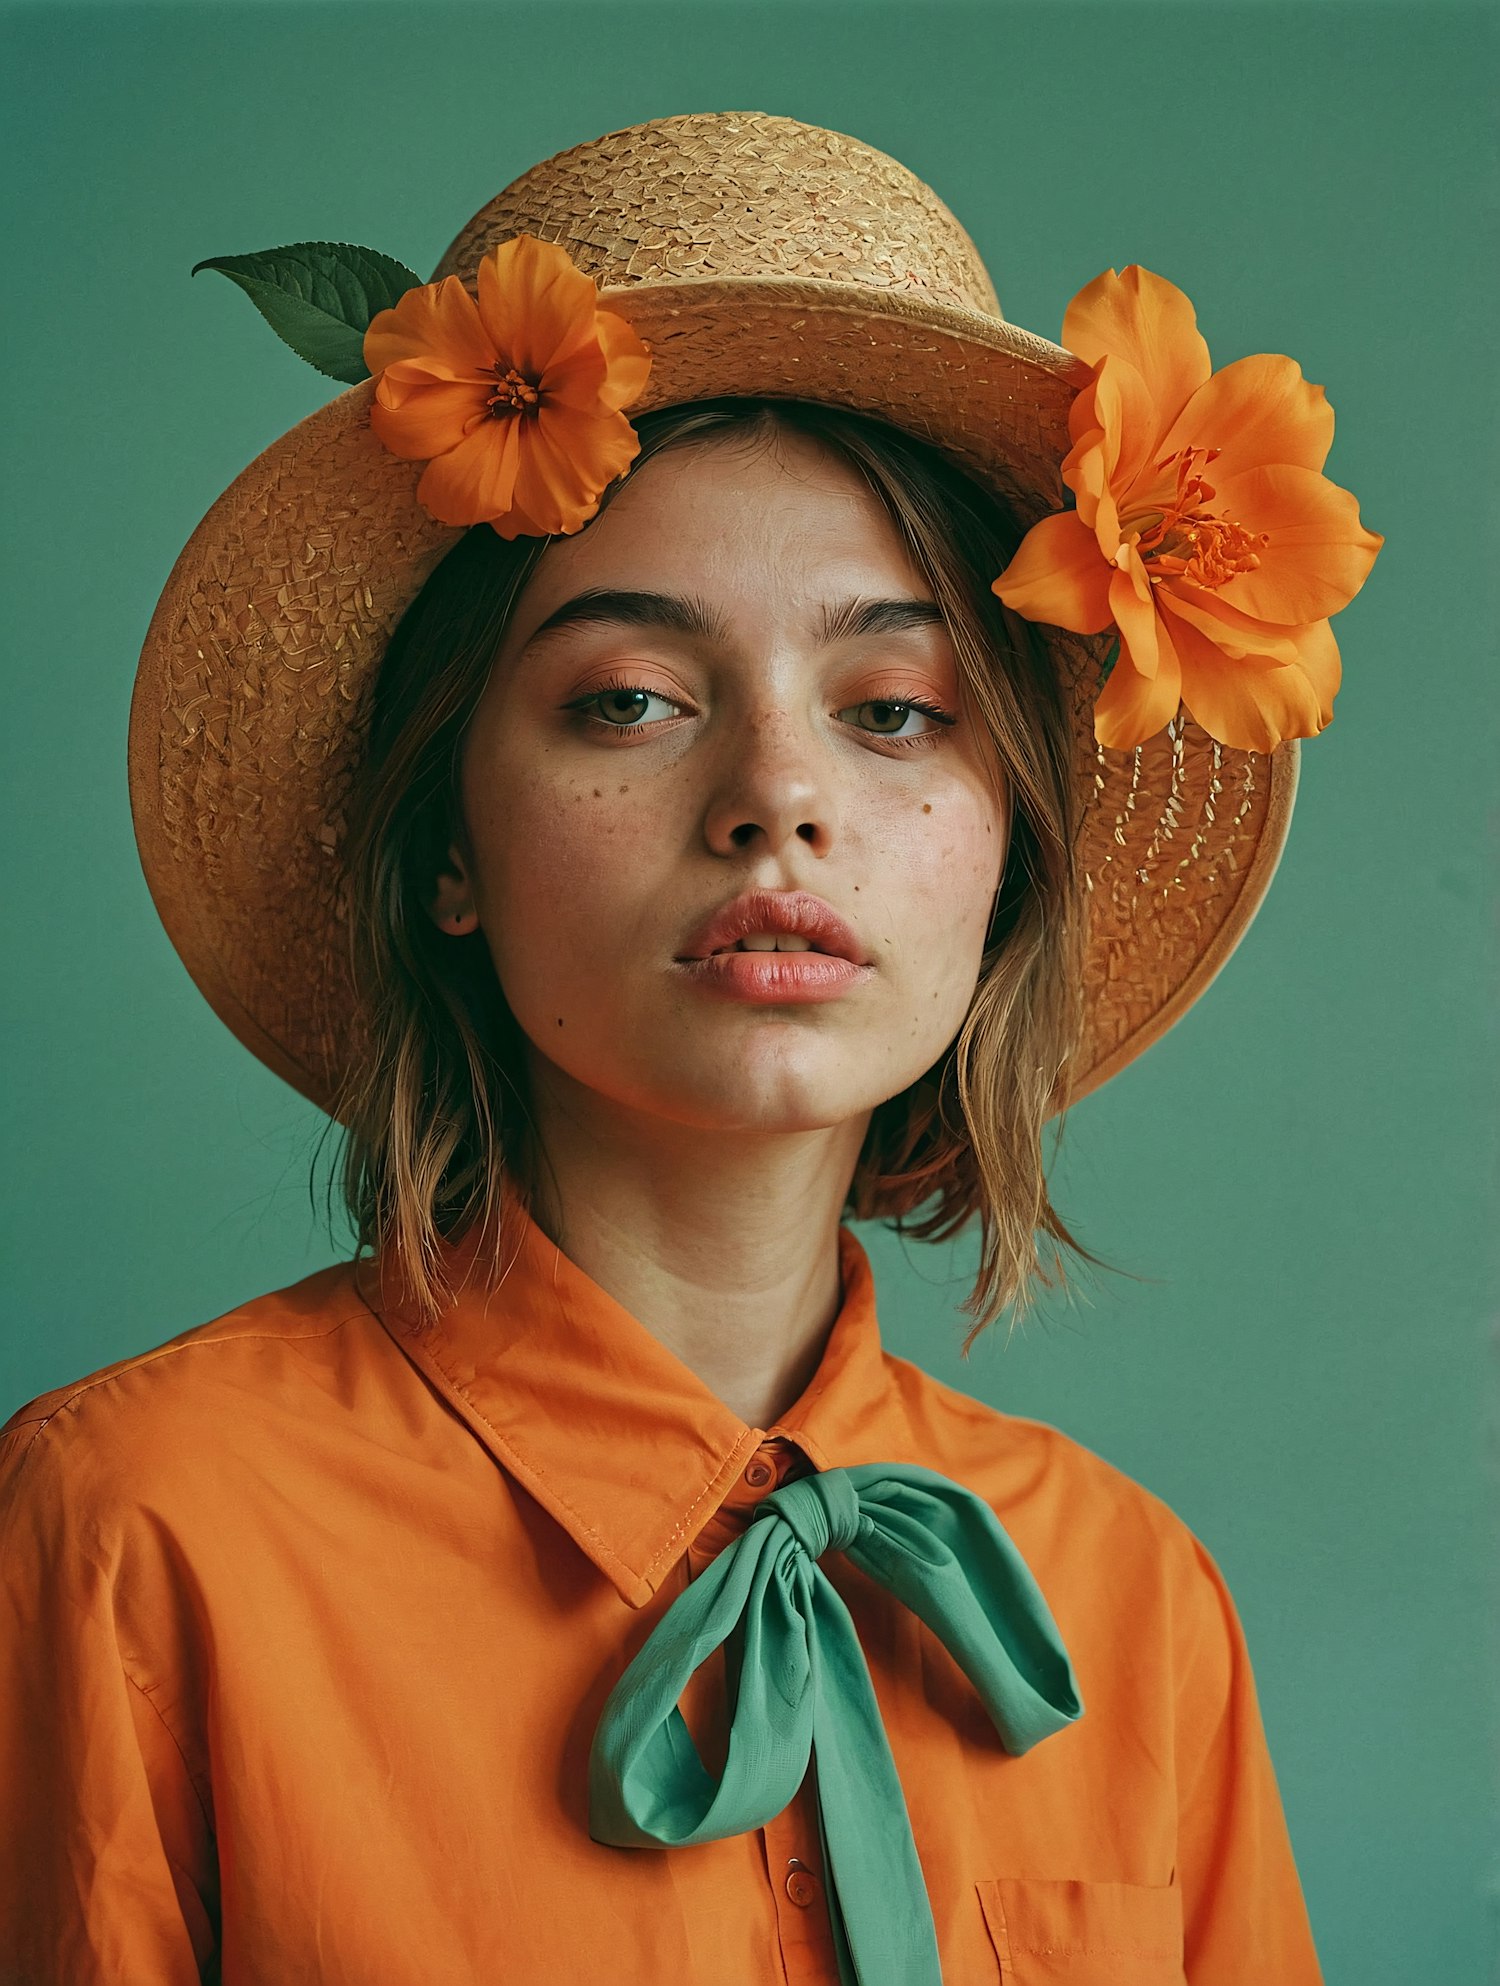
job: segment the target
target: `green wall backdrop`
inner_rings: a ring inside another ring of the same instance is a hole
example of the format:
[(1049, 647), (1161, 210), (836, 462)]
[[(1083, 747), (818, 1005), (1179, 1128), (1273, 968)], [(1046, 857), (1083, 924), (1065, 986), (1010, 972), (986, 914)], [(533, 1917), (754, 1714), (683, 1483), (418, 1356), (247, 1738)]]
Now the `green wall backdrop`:
[(931, 1251), (868, 1228), (890, 1347), (1003, 1409), (1058, 1424), (1166, 1498), (1217, 1556), (1242, 1611), (1299, 1865), (1330, 1986), (1473, 1986), (1493, 1949), (1492, 1714), (1483, 1337), (1495, 1099), (1482, 1006), (1492, 992), (1480, 795), (1493, 790), (1494, 472), (1494, 42), (1483, 11), (1445, 5), (1005, 4), (377, 4), (0, 7), (12, 163), (3, 188), (8, 302), (5, 541), (12, 560), (5, 654), (7, 1243), (0, 1393), (4, 1414), (39, 1391), (150, 1345), (347, 1252), (311, 1211), (306, 1175), (323, 1119), (241, 1049), (198, 996), (158, 925), (135, 858), (124, 771), (132, 669), (157, 592), (197, 519), (253, 455), (337, 389), (285, 350), (227, 281), (187, 275), (198, 258), (319, 236), (369, 242), (427, 271), (461, 221), (519, 171), (558, 148), (649, 117), (705, 108), (777, 110), (858, 135), (906, 161), (944, 196), (979, 242), (1011, 319), (1056, 337), (1067, 298), (1104, 267), (1139, 260), (1188, 290), (1216, 360), (1286, 350), (1328, 391), (1339, 421), (1329, 469), (1389, 541), (1364, 592), (1338, 622), (1346, 675), (1332, 729), (1306, 747), (1294, 831), (1270, 898), (1226, 973), (1173, 1032), (1072, 1116), (1054, 1177), (1059, 1205), (1086, 1243), (1129, 1271), (958, 1359), (971, 1242)]

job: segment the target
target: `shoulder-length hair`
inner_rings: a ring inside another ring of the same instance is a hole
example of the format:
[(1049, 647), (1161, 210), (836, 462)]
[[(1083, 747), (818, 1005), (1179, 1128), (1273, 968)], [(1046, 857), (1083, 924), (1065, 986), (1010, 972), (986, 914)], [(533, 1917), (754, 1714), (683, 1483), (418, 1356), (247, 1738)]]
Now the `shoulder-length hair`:
[[(970, 715), (984, 729), (1009, 780), (1014, 808), (1008, 855), (972, 1001), (956, 1038), (923, 1077), (875, 1107), (847, 1194), (845, 1218), (883, 1221), (918, 1240), (944, 1241), (978, 1216), (981, 1242), (978, 1276), (962, 1307), (977, 1319), (963, 1350), (1010, 1305), (1016, 1322), (1033, 1305), (1035, 1284), (1067, 1283), (1061, 1247), (1098, 1262), (1069, 1232), (1049, 1200), (1041, 1138), (1052, 1116), (1059, 1132), (1069, 1103), (1065, 1074), (1081, 1028), (1085, 903), (1075, 855), (1079, 809), (1071, 725), (1060, 683), (1025, 623), (1004, 608), (989, 588), (1022, 536), (1009, 509), (931, 445), (872, 417), (808, 401), (722, 399), (659, 410), (635, 421), (641, 449), (630, 471), (607, 489), (600, 510), (645, 462), (669, 447), (771, 440), (781, 428), (810, 438), (856, 470), (885, 507), (944, 614)], [(485, 524), (472, 526), (435, 568), (393, 632), (371, 690), (361, 755), (346, 805), (345, 871), (353, 979), (370, 1047), (345, 1076), (335, 1110), (346, 1131), (338, 1178), (361, 1251), (394, 1248), (426, 1318), (448, 1298), (440, 1248), (480, 1222), (498, 1273), (508, 1214), (533, 1203), (543, 1155), (529, 1118), (526, 1044), (503, 996), (481, 931), (459, 940), (438, 932), (427, 909), (461, 827), (459, 773), (465, 736), (517, 601), (547, 541), (502, 538)]]

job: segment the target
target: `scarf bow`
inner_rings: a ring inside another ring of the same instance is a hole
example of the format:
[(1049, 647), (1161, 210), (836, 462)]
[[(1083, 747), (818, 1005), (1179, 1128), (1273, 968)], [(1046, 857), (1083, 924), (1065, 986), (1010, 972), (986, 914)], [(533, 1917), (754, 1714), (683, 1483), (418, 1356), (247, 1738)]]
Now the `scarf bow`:
[[(755, 1830), (782, 1812), (798, 1791), (814, 1753), (821, 1850), (840, 1977), (845, 1986), (942, 1986), (934, 1923), (905, 1801), (853, 1619), (817, 1560), (833, 1549), (897, 1597), (942, 1640), (979, 1694), (1007, 1752), (1017, 1756), (1083, 1714), (1069, 1657), (1042, 1594), (1020, 1554), (988, 1505), (956, 1481), (918, 1465), (869, 1464), (815, 1473), (782, 1485), (758, 1506), (747, 1528), (674, 1600), (612, 1690), (595, 1731), (589, 1762), (589, 1833), (598, 1842), (619, 1846), (681, 1847)], [(732, 1711), (725, 1766), (717, 1782), (705, 1770), (677, 1705), (694, 1669), (725, 1643)]]

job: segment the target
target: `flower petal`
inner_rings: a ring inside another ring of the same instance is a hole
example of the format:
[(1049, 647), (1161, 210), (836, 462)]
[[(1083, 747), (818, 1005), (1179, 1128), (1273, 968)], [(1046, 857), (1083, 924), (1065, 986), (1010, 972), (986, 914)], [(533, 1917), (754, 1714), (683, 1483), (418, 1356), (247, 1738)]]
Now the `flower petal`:
[(627, 469), (639, 450), (639, 439), (629, 421), (618, 412), (595, 417), (545, 407), (524, 433), (514, 493), (514, 502), (548, 532), (571, 532), (594, 515), (604, 487)]
[(644, 389), (652, 364), (649, 348), (626, 320), (612, 310), (598, 310), (595, 322), (595, 333), (608, 365), (606, 380), (600, 396), (602, 406), (610, 411), (617, 411), (631, 404)]
[(532, 517), (513, 501), (509, 509), (501, 515), (485, 520), (498, 535), (508, 541), (524, 536), (551, 536), (547, 526)]
[(1224, 744), (1240, 750), (1268, 753), (1286, 738), (1314, 736), (1331, 717), (1331, 694), (1324, 695), (1328, 681), (1327, 636), (1313, 635), (1309, 642), (1312, 672), (1300, 661), (1263, 669), (1230, 658), (1201, 632), (1179, 619), (1174, 625), (1182, 662), (1182, 701), (1201, 728)]
[(607, 361), (597, 342), (593, 339), (575, 348), (562, 360), (547, 367), (540, 380), (544, 404), (562, 406), (590, 415), (605, 411), (602, 398), (607, 378)]
[(1118, 544), (1118, 515), (1109, 486), (1109, 440), (1101, 426), (1079, 430), (1069, 452), (1062, 461), (1060, 472), (1064, 483), (1074, 492), (1076, 515), (1099, 539), (1101, 554), (1108, 559)]
[(1180, 288), (1133, 263), (1118, 274), (1110, 268), (1074, 296), (1065, 313), (1062, 340), (1065, 347), (1092, 365), (1110, 353), (1127, 362), (1142, 377), (1149, 398), (1165, 426), (1212, 373), (1208, 347), (1198, 331), (1193, 306)]
[(1100, 745), (1127, 750), (1155, 735), (1177, 714), (1180, 697), (1181, 670), (1171, 635), (1164, 625), (1158, 629), (1156, 669), (1151, 677), (1138, 672), (1122, 640), (1119, 657), (1094, 707), (1094, 733)]
[(428, 355), (397, 360), (386, 366), (376, 378), (376, 398), (387, 408), (399, 408), (410, 394), (433, 384), (462, 384), (472, 396), (477, 395), (487, 401), (490, 389), (489, 382), (469, 374), (457, 375), (452, 365), (436, 356)]
[(1362, 587), (1384, 539), (1361, 526), (1356, 497), (1317, 472), (1283, 464), (1260, 467), (1218, 482), (1213, 507), (1216, 512), (1271, 536), (1257, 569), (1234, 576), (1219, 591), (1230, 605), (1261, 620), (1299, 625), (1322, 619), (1343, 608)]
[(1218, 371), (1195, 392), (1162, 439), (1159, 452), (1167, 455), (1188, 446), (1207, 446), (1219, 452), (1205, 473), (1217, 489), (1225, 478), (1269, 464), (1289, 463), (1311, 471), (1321, 471), (1333, 438), (1334, 417), (1322, 387), (1305, 380), (1297, 363), (1287, 356), (1262, 354), (1236, 360)]
[(548, 367), (561, 362), (584, 343), (593, 341), (597, 287), (572, 261), (563, 247), (522, 234), (497, 245), (481, 259), (478, 270), (478, 309), (483, 325), (505, 363), (532, 380), (539, 380)]
[(1239, 612), (1210, 590), (1187, 587), (1180, 579), (1159, 583), (1154, 593), (1159, 607), (1194, 626), (1230, 658), (1253, 666), (1268, 667), (1295, 661), (1299, 653), (1296, 637), (1298, 630), (1257, 620)]
[(463, 440), (477, 417), (484, 421), (488, 395), (485, 387), (463, 382), (432, 381), (414, 385), (397, 379), (389, 401), (385, 398), (393, 384), (390, 372), (383, 374), (369, 409), (370, 425), (387, 449), (400, 458), (429, 459), (447, 452)]
[(1004, 572), (992, 582), (992, 590), (1003, 603), (1030, 620), (1048, 623), (1082, 633), (1098, 633), (1114, 619), (1109, 602), (1109, 583), (1113, 569), (1103, 558), (1094, 535), (1073, 511), (1051, 513), (1030, 528)]
[(447, 276), (439, 283), (416, 287), (402, 294), (395, 306), (378, 311), (365, 331), (362, 348), (365, 363), (372, 375), (379, 375), (385, 367), (402, 359), (438, 358), (451, 369), (453, 376), (479, 377), (481, 370), (493, 365), (495, 355), (474, 303), (457, 277)]
[(1138, 555), (1132, 553), (1129, 568), (1122, 570), (1117, 568), (1112, 572), (1110, 584), (1110, 608), (1120, 639), (1122, 654), (1128, 655), (1134, 669), (1141, 677), (1154, 678), (1159, 667), (1159, 641), (1163, 633), (1150, 586)]
[(488, 521), (510, 509), (520, 460), (520, 418), (512, 418), (482, 422), (464, 441), (429, 463), (417, 487), (417, 500), (438, 520), (454, 526)]
[(1075, 445), (1061, 465), (1062, 480), (1074, 490), (1079, 516), (1097, 533), (1102, 554), (1111, 559), (1119, 546), (1119, 499), (1153, 458), (1160, 423), (1140, 374), (1126, 362), (1107, 355), (1098, 365), (1094, 380), (1080, 392), (1070, 407), (1069, 422)]
[(596, 315), (596, 335), (547, 367), (540, 380), (544, 401), (594, 415), (613, 412), (638, 397), (652, 364), (644, 344), (624, 321), (605, 311)]
[(1340, 653), (1328, 619), (1324, 619), (1296, 630), (1301, 666), (1308, 677), (1319, 705), (1320, 725), (1325, 726), (1332, 721), (1334, 700), (1341, 685), (1342, 669)]

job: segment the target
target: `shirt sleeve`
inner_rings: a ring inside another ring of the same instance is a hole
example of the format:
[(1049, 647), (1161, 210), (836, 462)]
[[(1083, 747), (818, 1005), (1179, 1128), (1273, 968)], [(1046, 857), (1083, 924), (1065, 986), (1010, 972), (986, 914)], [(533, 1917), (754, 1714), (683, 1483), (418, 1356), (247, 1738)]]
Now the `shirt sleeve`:
[(1277, 1981), (1277, 1986), (1324, 1986), (1260, 1711), (1245, 1636), (1225, 1580), (1209, 1552), (1193, 1537), (1196, 1570), (1192, 1599), (1183, 1608), (1185, 1646), (1180, 1651), (1177, 1717), (1179, 1818), (1177, 1879), (1183, 1892), (1185, 1968), (1189, 1986), (1243, 1986), (1248, 1977)]
[(150, 1679), (126, 1671), (117, 1604), (121, 1558), (112, 1523), (79, 1491), (66, 1440), (54, 1436), (55, 1421), (13, 1422), (0, 1436), (0, 1986), (191, 1986), (215, 1976), (212, 1887), (202, 1873), (213, 1861), (211, 1831), (187, 1769), (154, 1700)]

